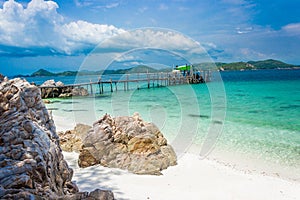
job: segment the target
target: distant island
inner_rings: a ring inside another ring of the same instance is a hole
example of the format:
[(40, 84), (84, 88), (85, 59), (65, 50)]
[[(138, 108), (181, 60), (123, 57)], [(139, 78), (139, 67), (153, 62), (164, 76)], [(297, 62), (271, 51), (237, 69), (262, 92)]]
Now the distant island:
[(270, 69), (300, 69), (300, 65), (294, 65), (285, 63), (281, 61), (271, 59), (267, 59), (269, 60), (257, 61), (240, 62), (224, 63), (220, 62), (212, 63), (206, 63), (194, 64), (193, 66), (197, 69), (208, 69), (212, 67), (212, 65), (216, 65), (218, 70), (220, 71), (237, 70), (241, 71), (242, 70), (251, 70)]
[[(238, 71), (244, 70), (248, 70), (271, 69), (300, 69), (300, 65), (294, 65), (285, 63), (281, 61), (271, 59), (267, 59), (269, 60), (257, 61), (239, 62), (225, 63), (219, 62), (213, 63), (209, 62), (205, 63), (193, 64), (195, 70), (206, 70), (216, 66), (219, 71), (240, 70)], [(30, 75), (17, 75), (14, 77), (30, 77), (53, 76), (72, 76), (97, 75), (116, 74), (139, 73), (146, 73), (169, 72), (173, 69), (171, 68), (155, 69), (151, 67), (143, 65), (139, 65), (131, 68), (123, 69), (109, 70), (109, 69), (97, 71), (90, 71), (86, 70), (80, 71), (67, 71), (56, 73), (51, 72), (44, 69), (40, 69)]]

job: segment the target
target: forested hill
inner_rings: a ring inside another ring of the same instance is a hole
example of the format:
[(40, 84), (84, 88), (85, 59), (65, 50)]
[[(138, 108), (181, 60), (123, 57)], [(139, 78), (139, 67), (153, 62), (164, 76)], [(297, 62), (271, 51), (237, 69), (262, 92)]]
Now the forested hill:
[[(205, 63), (193, 64), (194, 68), (197, 70), (215, 69), (216, 66), (219, 71), (232, 70), (246, 70), (269, 69), (300, 69), (300, 65), (294, 65), (285, 63), (281, 61), (271, 59), (267, 59), (269, 60), (257, 61), (240, 62), (224, 63), (220, 62), (212, 63)], [(172, 67), (161, 69), (155, 69), (151, 67), (143, 65), (139, 65), (131, 68), (123, 69), (110, 70), (90, 71), (67, 71), (56, 73), (51, 72), (44, 69), (40, 69), (30, 75), (18, 75), (19, 78), (21, 76), (26, 77), (50, 76), (66, 76), (87, 75), (91, 75), (114, 74), (138, 73), (147, 73), (168, 72), (172, 71)]]

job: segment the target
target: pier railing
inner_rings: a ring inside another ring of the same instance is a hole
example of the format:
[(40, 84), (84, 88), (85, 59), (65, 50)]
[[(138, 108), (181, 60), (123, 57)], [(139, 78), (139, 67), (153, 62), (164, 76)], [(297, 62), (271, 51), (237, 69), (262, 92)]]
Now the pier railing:
[(211, 81), (211, 75), (210, 71), (202, 71), (201, 74), (202, 80), (194, 75), (184, 75), (181, 73), (164, 72), (158, 73), (143, 73), (125, 74), (121, 76), (115, 77), (111, 76), (109, 79), (107, 75), (103, 76), (99, 76), (98, 80), (94, 81), (90, 80), (90, 82), (72, 84), (60, 86), (39, 86), (40, 90), (55, 88), (68, 88), (72, 89), (78, 87), (82, 87), (86, 88), (89, 94), (103, 94), (106, 92), (112, 92), (120, 90), (128, 91), (127, 90), (148, 88), (161, 87), (176, 85), (190, 84), (207, 82)]

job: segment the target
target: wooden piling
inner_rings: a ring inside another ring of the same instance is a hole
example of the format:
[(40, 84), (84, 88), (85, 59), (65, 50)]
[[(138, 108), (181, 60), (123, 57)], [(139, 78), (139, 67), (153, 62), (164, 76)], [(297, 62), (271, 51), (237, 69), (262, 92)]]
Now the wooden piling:
[(129, 90), (129, 74), (127, 74), (127, 83), (126, 81), (127, 85), (127, 90)]
[[(92, 94), (98, 93), (97, 88), (98, 86), (100, 94), (104, 94), (104, 86), (110, 87), (110, 92), (116, 91), (119, 89), (122, 89), (122, 85), (118, 89), (118, 83), (124, 84), (124, 91), (130, 90), (129, 85), (130, 82), (135, 83), (138, 90), (142, 88), (142, 87), (147, 88), (156, 87), (176, 85), (194, 83), (196, 81), (193, 75), (182, 76), (181, 74), (165, 73), (149, 73), (143, 74), (137, 73), (136, 76), (129, 76), (129, 74), (126, 74), (124, 79), (116, 81), (111, 78), (108, 80), (102, 80), (101, 77), (95, 82), (90, 81), (86, 83), (75, 84), (71, 85), (65, 85), (64, 88), (77, 88), (83, 87)], [(201, 74), (205, 82), (211, 81), (211, 71), (205, 70), (201, 72)], [(55, 87), (61, 90), (63, 88), (59, 86), (47, 87), (40, 86), (41, 92), (45, 92), (46, 89), (49, 89), (52, 94), (53, 99), (55, 96), (54, 91)], [(145, 86), (142, 84), (148, 84)], [(94, 89), (93, 87), (94, 84)]]
[(110, 84), (111, 92), (113, 92), (112, 79), (110, 79)]

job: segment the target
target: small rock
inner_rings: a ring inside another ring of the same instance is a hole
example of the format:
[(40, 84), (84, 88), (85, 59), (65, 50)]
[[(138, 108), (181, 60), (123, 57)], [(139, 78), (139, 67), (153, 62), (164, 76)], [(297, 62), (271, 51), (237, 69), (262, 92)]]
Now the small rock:
[(50, 104), (52, 102), (50, 100), (46, 99), (45, 99), (42, 101), (46, 104)]

